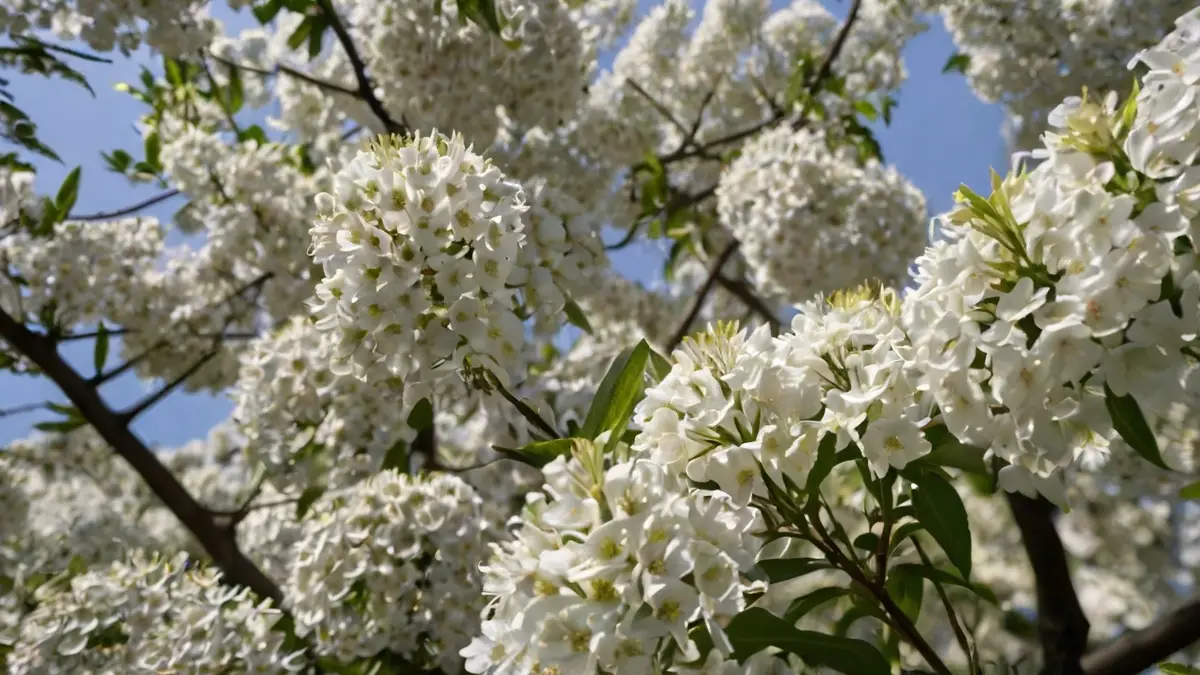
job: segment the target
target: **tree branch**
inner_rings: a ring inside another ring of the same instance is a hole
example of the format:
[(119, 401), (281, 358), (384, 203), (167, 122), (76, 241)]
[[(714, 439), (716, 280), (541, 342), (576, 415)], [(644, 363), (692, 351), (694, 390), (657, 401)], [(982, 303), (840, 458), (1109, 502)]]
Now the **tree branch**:
[[(1084, 675), (1081, 658), (1086, 650), (1090, 625), (1079, 602), (1071, 577), (1065, 550), (1055, 526), (1053, 518), (1055, 507), (1043, 498), (1031, 499), (1019, 494), (1006, 494), (1009, 505), (1022, 536), (1023, 544), (1034, 572), (1037, 598), (1038, 627), (1043, 654), (1042, 675)], [(1128, 675), (1135, 675), (1138, 671), (1130, 671)]]
[(707, 276), (697, 291), (687, 312), (667, 342), (666, 348), (669, 353), (674, 350), (688, 333), (690, 327), (699, 314), (708, 295), (715, 284), (722, 268), (739, 247), (739, 242), (734, 238), (725, 247), (712, 261), (709, 267)]
[(88, 221), (100, 221), (113, 219), (131, 215), (180, 195), (180, 191), (176, 189), (171, 189), (127, 207), (117, 210), (81, 215), (70, 215), (67, 220)]
[(765, 321), (770, 327), (772, 333), (778, 335), (782, 328), (782, 324), (774, 310), (762, 298), (757, 295), (749, 284), (742, 280), (734, 280), (724, 275), (718, 275), (717, 282), (723, 289), (737, 297), (755, 314)]
[(1084, 675), (1137, 675), (1177, 652), (1200, 640), (1200, 599), (1193, 599), (1191, 602), (1160, 618), (1146, 628), (1125, 634), (1084, 656), (1082, 662)]
[(198, 502), (117, 414), (105, 402), (96, 390), (65, 361), (46, 337), (31, 331), (4, 311), (0, 309), (0, 336), (36, 364), (58, 386), (103, 439), (134, 469), (158, 498), (198, 540), (229, 583), (247, 587), (261, 597), (273, 600), (278, 607), (282, 601), (282, 592), (238, 547), (233, 529), (220, 526), (208, 511)]
[(351, 36), (334, 9), (330, 0), (317, 0), (317, 4), (326, 17), (343, 48), (353, 69), (358, 88), (358, 94), (384, 126), (386, 132), (403, 135), (408, 132), (406, 126), (393, 119), (375, 93), (374, 88), (366, 71), (366, 66)]
[(183, 372), (164, 385), (160, 389), (149, 395), (125, 411), (118, 413), (118, 418), (126, 424), (130, 423), (147, 410), (158, 403), (181, 385), (217, 355), (220, 350), (220, 342), (217, 346), (204, 354)]

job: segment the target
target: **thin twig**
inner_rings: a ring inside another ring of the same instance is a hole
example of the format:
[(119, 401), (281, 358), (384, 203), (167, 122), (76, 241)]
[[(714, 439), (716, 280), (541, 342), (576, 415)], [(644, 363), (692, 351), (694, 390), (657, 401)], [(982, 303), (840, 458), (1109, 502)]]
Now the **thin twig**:
[(712, 288), (715, 284), (722, 268), (738, 249), (740, 243), (735, 239), (730, 241), (720, 253), (712, 260), (705, 279), (693, 297), (692, 302), (685, 315), (671, 335), (666, 345), (667, 351), (671, 352), (681, 343), (701, 310)]
[(98, 221), (114, 219), (134, 214), (146, 208), (151, 207), (180, 195), (180, 191), (176, 189), (171, 189), (127, 207), (118, 210), (81, 215), (73, 215), (68, 217), (69, 220), (82, 221)]
[(625, 82), (644, 98), (666, 119), (682, 134), (683, 138), (688, 138), (689, 130), (666, 106), (655, 98), (634, 80), (626, 77)]
[[(935, 578), (930, 579), (943, 605), (955, 636), (968, 661), (968, 666), (972, 674), (979, 674), (979, 668), (975, 660), (975, 652), (971, 647), (947, 594), (941, 582)], [(922, 547), (917, 537), (912, 537), (911, 541), (923, 563), (928, 567), (933, 567), (933, 563)]]
[(184, 371), (153, 393), (147, 396), (133, 406), (117, 414), (119, 419), (126, 423), (132, 422), (138, 416), (159, 402), (185, 382), (189, 378), (196, 373), (219, 353), (221, 348), (219, 346), (205, 353)]
[(25, 404), (5, 409), (0, 409), (0, 418), (33, 412), (43, 409), (49, 409), (49, 405), (45, 402), (37, 403)]
[(776, 313), (751, 287), (748, 283), (742, 280), (734, 280), (722, 274), (718, 276), (717, 281), (723, 289), (741, 300), (750, 311), (768, 324), (773, 334), (778, 335), (782, 328), (782, 324)]
[(242, 64), (210, 52), (210, 56), (215, 60), (229, 67), (248, 71), (266, 77), (272, 77), (282, 73), (303, 81), (325, 90), (335, 93), (359, 98), (358, 90), (347, 87), (315, 77), (285, 64), (276, 64), (275, 70), (259, 68), (254, 66)]
[(352, 67), (358, 87), (358, 94), (383, 125), (386, 132), (403, 135), (407, 132), (406, 127), (392, 118), (374, 91), (374, 87), (366, 71), (366, 66), (351, 36), (334, 9), (330, 0), (317, 0), (317, 6), (321, 9), (342, 46)]

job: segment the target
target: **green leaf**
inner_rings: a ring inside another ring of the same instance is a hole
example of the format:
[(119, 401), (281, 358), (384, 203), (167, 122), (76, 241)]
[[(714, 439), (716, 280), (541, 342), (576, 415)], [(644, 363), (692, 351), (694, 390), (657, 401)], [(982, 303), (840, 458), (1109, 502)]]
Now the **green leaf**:
[(161, 147), (161, 140), (157, 131), (153, 131), (146, 137), (144, 141), (145, 163), (149, 165), (153, 172), (157, 172), (161, 167), (160, 161)]
[(586, 316), (579, 305), (569, 298), (566, 302), (564, 310), (569, 323), (579, 328), (586, 333), (591, 335), (593, 330)]
[(314, 25), (313, 17), (309, 16), (302, 21), (288, 38), (286, 43), (289, 49), (295, 50), (307, 40), (313, 29)]
[(927, 466), (938, 466), (954, 468), (975, 474), (988, 475), (988, 467), (983, 458), (984, 451), (965, 445), (955, 438), (943, 424), (929, 428), (925, 432), (926, 440), (930, 442), (932, 448), (931, 452), (910, 463), (914, 467)]
[(297, 501), (296, 506), (296, 520), (302, 520), (314, 504), (325, 492), (325, 488), (320, 486), (312, 486), (304, 490)]
[(500, 17), (496, 10), (494, 0), (457, 0), (457, 5), (460, 15), (495, 34), (500, 36), (503, 26)]
[(266, 0), (266, 2), (256, 5), (252, 8), (252, 12), (255, 17), (262, 25), (271, 22), (283, 7), (283, 0)]
[(854, 103), (854, 109), (869, 120), (874, 122), (878, 117), (878, 113), (873, 104), (865, 100), (859, 100)]
[(229, 82), (226, 86), (225, 91), (227, 109), (230, 115), (236, 115), (242, 108), (244, 104), (244, 89), (239, 68), (229, 68), (227, 74)]
[(398, 440), (388, 449), (380, 470), (396, 470), (400, 472), (407, 472), (409, 468), (409, 443), (403, 440)]
[(109, 334), (106, 327), (102, 321), (98, 325), (93, 357), (95, 370), (97, 375), (103, 372), (103, 369), (106, 363), (109, 350)]
[(835, 447), (836, 443), (836, 434), (827, 433), (821, 439), (818, 445), (817, 457), (806, 481), (805, 490), (810, 495), (818, 495), (820, 484), (832, 471), (839, 461)]
[(69, 418), (69, 419), (58, 421), (48, 421), (35, 424), (34, 428), (41, 431), (56, 433), (67, 433), (86, 425), (87, 421), (81, 418)]
[(133, 163), (133, 158), (128, 152), (119, 149), (109, 153), (102, 153), (102, 157), (111, 171), (122, 174), (126, 173)]
[(185, 83), (183, 71), (180, 63), (177, 59), (167, 58), (165, 61), (165, 73), (167, 82), (176, 87), (178, 87)]
[(854, 539), (853, 544), (855, 547), (868, 552), (874, 552), (878, 546), (879, 536), (872, 532), (865, 532)]
[(999, 601), (992, 590), (982, 584), (970, 582), (946, 570), (915, 563), (906, 563), (894, 567), (892, 571), (903, 570), (905, 574), (911, 574), (935, 582), (960, 587), (971, 591), (989, 603), (998, 606)]
[(841, 587), (828, 587), (815, 590), (792, 601), (784, 614), (784, 619), (792, 625), (804, 616), (822, 605), (848, 594), (848, 589)]
[(270, 141), (262, 127), (258, 125), (252, 125), (242, 129), (238, 134), (238, 141), (254, 140), (260, 146), (267, 145)]
[(324, 14), (314, 18), (314, 25), (308, 36), (308, 55), (310, 60), (314, 59), (321, 54), (323, 46), (323, 37), (330, 25)]
[(906, 539), (914, 535), (925, 528), (918, 522), (908, 522), (897, 528), (894, 533), (890, 544), (889, 553), (894, 552), (897, 547)]
[(519, 448), (509, 448), (501, 446), (492, 446), (495, 450), (515, 460), (528, 464), (537, 468), (543, 467), (558, 457), (570, 453), (574, 446), (574, 440), (570, 438), (561, 438), (534, 442)]
[(890, 125), (892, 120), (892, 110), (896, 107), (897, 103), (896, 99), (891, 96), (885, 96), (881, 103), (881, 115), (885, 125)]
[(653, 349), (651, 349), (649, 363), (651, 375), (659, 382), (665, 379), (672, 369), (672, 364), (670, 360)]
[(828, 635), (811, 631), (802, 631), (764, 609), (755, 607), (736, 615), (726, 628), (726, 632), (735, 649), (735, 656), (740, 662), (752, 655), (769, 647), (774, 647), (796, 655), (811, 667), (825, 667), (850, 675), (890, 675), (891, 670), (887, 661), (874, 646), (865, 641)]
[(1155, 465), (1169, 471), (1173, 471), (1162, 458), (1156, 437), (1146, 421), (1137, 401), (1130, 395), (1117, 396), (1106, 383), (1104, 387), (1105, 395), (1105, 403), (1114, 427), (1124, 441), (1145, 459)]
[(1165, 675), (1200, 675), (1200, 669), (1178, 663), (1167, 662), (1158, 665), (1158, 669)]
[(1179, 493), (1180, 498), (1188, 500), (1200, 500), (1200, 481), (1197, 481), (1182, 488)]
[(434, 423), (434, 412), (432, 404), (428, 398), (423, 398), (414, 406), (407, 418), (407, 425), (411, 428), (417, 431), (422, 431), (429, 428)]
[(646, 341), (642, 340), (635, 347), (623, 351), (613, 362), (598, 388), (581, 430), (583, 437), (593, 440), (605, 431), (612, 431), (606, 450), (611, 449), (619, 440), (630, 421), (634, 408), (644, 395), (645, 387), (645, 371), (651, 349)]
[(961, 571), (964, 579), (969, 579), (971, 567), (971, 535), (966, 510), (955, 488), (943, 478), (933, 473), (924, 473), (919, 476), (917, 489), (913, 491), (912, 500), (917, 518), (945, 552), (951, 563)]
[(923, 598), (924, 578), (912, 572), (909, 566), (901, 565), (889, 570), (886, 586), (889, 595), (901, 609), (913, 622), (917, 622), (920, 612)]
[(55, 208), (62, 219), (66, 219), (77, 200), (80, 181), (81, 167), (77, 166), (69, 173), (60, 186), (55, 198)]
[(942, 70), (942, 73), (956, 72), (965, 74), (970, 64), (970, 56), (962, 53), (955, 53), (949, 57)]
[(832, 564), (822, 558), (786, 558), (782, 559), (769, 559), (759, 561), (757, 565), (766, 575), (771, 583), (778, 583), (802, 576), (819, 570), (832, 568)]

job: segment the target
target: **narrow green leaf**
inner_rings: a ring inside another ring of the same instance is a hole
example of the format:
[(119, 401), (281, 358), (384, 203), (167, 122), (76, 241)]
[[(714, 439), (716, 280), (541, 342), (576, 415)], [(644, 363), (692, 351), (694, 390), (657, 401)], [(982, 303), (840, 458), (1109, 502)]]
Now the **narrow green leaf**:
[(1169, 471), (1173, 471), (1163, 460), (1156, 437), (1147, 422), (1137, 402), (1132, 395), (1117, 396), (1106, 383), (1104, 388), (1105, 392), (1105, 403), (1115, 429), (1126, 443), (1145, 459), (1155, 465)]
[(104, 367), (106, 363), (109, 350), (109, 334), (106, 327), (102, 321), (99, 322), (93, 355), (95, 371), (98, 375), (103, 372)]
[(982, 584), (969, 582), (949, 571), (916, 563), (906, 563), (894, 567), (892, 571), (903, 570), (905, 574), (915, 575), (933, 582), (960, 587), (971, 591), (989, 603), (998, 606), (999, 601), (992, 590)]
[(252, 8), (252, 12), (256, 19), (262, 24), (266, 24), (275, 18), (283, 6), (283, 0), (265, 0), (267, 1), (256, 5)]
[(429, 428), (434, 423), (434, 412), (432, 404), (428, 398), (423, 398), (416, 404), (410, 412), (407, 419), (407, 425), (418, 432)]
[(302, 21), (288, 38), (286, 43), (289, 49), (295, 50), (305, 43), (313, 29), (314, 25), (313, 17), (309, 16)]
[(244, 105), (244, 88), (240, 73), (240, 69), (236, 68), (229, 68), (227, 74), (229, 82), (226, 86), (226, 96), (227, 108), (230, 115), (235, 115), (241, 110)]
[(57, 211), (62, 219), (66, 219), (77, 200), (80, 181), (81, 167), (77, 166), (71, 171), (68, 174), (60, 186), (55, 198), (55, 206)]
[(327, 19), (322, 14), (314, 25), (308, 36), (308, 54), (310, 61), (320, 55), (323, 47), (323, 38), (330, 25)]
[(815, 590), (792, 601), (784, 615), (785, 620), (793, 625), (804, 616), (813, 611), (822, 605), (848, 594), (848, 589), (841, 587), (829, 587)]
[(153, 131), (146, 137), (144, 141), (145, 163), (149, 165), (153, 172), (157, 172), (161, 167), (160, 161), (161, 147), (161, 140), (157, 131)]
[(1167, 662), (1158, 665), (1158, 669), (1165, 675), (1200, 675), (1200, 669), (1189, 666), (1184, 664)]
[(891, 670), (887, 661), (874, 646), (865, 641), (828, 635), (811, 631), (802, 631), (762, 608), (753, 607), (735, 616), (726, 628), (726, 632), (735, 649), (735, 656), (740, 662), (752, 655), (769, 647), (774, 647), (796, 655), (811, 667), (825, 667), (849, 675), (890, 675)]
[(874, 552), (878, 546), (879, 536), (872, 532), (865, 532), (854, 539), (853, 544), (855, 547), (868, 552)]
[(325, 487), (316, 486), (307, 488), (303, 491), (296, 503), (296, 520), (303, 520), (308, 512), (318, 499), (322, 496), (325, 491)]
[(519, 448), (509, 448), (501, 446), (492, 446), (495, 450), (513, 459), (540, 469), (558, 457), (570, 453), (573, 447), (574, 441), (570, 438), (562, 438), (531, 443)]
[(918, 619), (923, 598), (924, 578), (912, 572), (908, 566), (901, 565), (889, 570), (886, 585), (888, 593), (905, 614), (915, 623)]
[(832, 471), (838, 462), (836, 448), (836, 435), (832, 433), (827, 433), (819, 440), (817, 457), (806, 481), (805, 490), (810, 496), (818, 494), (820, 484)]
[(1179, 493), (1180, 498), (1188, 500), (1200, 500), (1200, 481), (1197, 481), (1182, 488)]
[(960, 570), (964, 579), (970, 579), (971, 561), (971, 534), (965, 508), (955, 488), (943, 478), (933, 473), (922, 473), (912, 496), (913, 505), (919, 521), (944, 550), (952, 564)]
[(962, 53), (955, 53), (949, 57), (942, 70), (942, 73), (956, 72), (965, 74), (970, 64), (970, 56)]
[(786, 558), (782, 559), (771, 559), (759, 561), (757, 566), (764, 572), (771, 583), (778, 583), (802, 576), (818, 570), (833, 568), (830, 562), (822, 558)]
[(645, 371), (651, 349), (646, 341), (642, 340), (636, 346), (621, 353), (613, 362), (598, 388), (581, 430), (585, 438), (594, 439), (606, 430), (612, 432), (609, 442), (609, 448), (615, 445), (628, 425), (634, 408), (644, 395), (645, 387)]
[(854, 109), (869, 120), (874, 122), (878, 117), (878, 113), (873, 104), (865, 100), (859, 100), (854, 103)]
[(895, 530), (890, 544), (889, 553), (894, 552), (897, 547), (906, 539), (914, 535), (925, 528), (918, 522), (909, 522), (902, 525)]
[(651, 349), (649, 364), (651, 374), (658, 383), (665, 379), (672, 369), (672, 362), (666, 357), (659, 353), (657, 350)]
[(582, 309), (574, 300), (567, 299), (564, 310), (566, 317), (569, 323), (579, 328), (590, 335), (594, 332), (587, 318)]
[(66, 420), (56, 421), (48, 421), (35, 424), (34, 428), (41, 431), (56, 433), (68, 433), (87, 424), (86, 420), (79, 418), (71, 418)]

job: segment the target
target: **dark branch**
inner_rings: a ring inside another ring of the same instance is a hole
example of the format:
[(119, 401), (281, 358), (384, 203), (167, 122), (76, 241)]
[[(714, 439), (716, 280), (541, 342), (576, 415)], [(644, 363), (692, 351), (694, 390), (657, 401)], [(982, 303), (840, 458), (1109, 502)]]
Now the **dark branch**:
[(777, 335), (781, 330), (782, 324), (774, 310), (760, 297), (756, 294), (751, 286), (746, 281), (730, 279), (724, 275), (718, 275), (717, 282), (724, 290), (737, 297), (754, 313), (770, 326), (772, 333)]
[(131, 215), (180, 195), (180, 191), (176, 189), (171, 189), (132, 205), (118, 210), (81, 215), (72, 215), (67, 219), (81, 221), (102, 221)]
[[(1022, 536), (1023, 544), (1034, 572), (1037, 600), (1038, 628), (1043, 654), (1043, 668), (1040, 675), (1085, 675), (1080, 660), (1086, 649), (1090, 625), (1079, 602), (1072, 580), (1064, 547), (1054, 524), (1055, 506), (1043, 498), (1031, 499), (1018, 494), (1006, 494), (1008, 502)], [(1130, 671), (1128, 675), (1135, 675), (1138, 671)]]
[(327, 91), (359, 98), (359, 91), (339, 84), (320, 79), (286, 65), (277, 63), (274, 70), (260, 68), (239, 63), (218, 55), (210, 53), (211, 58), (228, 67), (239, 69), (254, 73), (266, 77), (272, 77), (282, 73), (306, 82)]
[(686, 314), (669, 339), (666, 346), (668, 352), (673, 351), (683, 340), (702, 308), (723, 267), (739, 247), (739, 241), (732, 240), (725, 247), (712, 261), (708, 269), (707, 276), (693, 297), (692, 302)]
[(406, 126), (393, 119), (375, 93), (373, 84), (367, 74), (365, 64), (351, 36), (334, 9), (330, 0), (317, 0), (318, 6), (325, 15), (343, 48), (353, 69), (358, 88), (358, 95), (381, 122), (387, 132), (402, 135), (407, 133)]
[(196, 538), (229, 583), (249, 588), (261, 597), (272, 599), (278, 606), (282, 601), (282, 591), (238, 548), (233, 530), (220, 525), (109, 406), (88, 382), (64, 360), (47, 337), (31, 331), (4, 311), (0, 309), (0, 335), (16, 349), (30, 359), (58, 386), (103, 439), (136, 471), (150, 489)]
[(20, 405), (5, 409), (0, 409), (0, 418), (33, 412), (43, 409), (49, 409), (48, 403), (43, 402)]
[(219, 353), (220, 347), (218, 342), (218, 346), (205, 353), (183, 372), (164, 385), (160, 389), (149, 395), (125, 411), (118, 413), (120, 420), (126, 423), (131, 423), (134, 419), (159, 402), (180, 386)]
[(1189, 603), (1162, 617), (1147, 627), (1124, 635), (1084, 656), (1082, 662), (1085, 675), (1135, 675), (1148, 669), (1177, 652), (1200, 640), (1200, 599), (1194, 599)]

